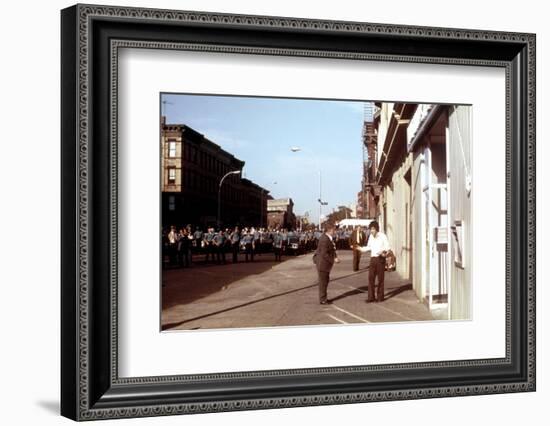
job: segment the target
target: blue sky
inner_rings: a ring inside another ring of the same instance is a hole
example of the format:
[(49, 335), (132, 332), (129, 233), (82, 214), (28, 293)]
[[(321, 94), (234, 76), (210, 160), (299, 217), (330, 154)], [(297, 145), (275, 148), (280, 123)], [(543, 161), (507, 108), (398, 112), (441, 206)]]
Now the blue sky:
[[(318, 218), (319, 170), (322, 176), (322, 197), (329, 205), (322, 208), (325, 214), (340, 206), (356, 202), (356, 194), (360, 190), (362, 157), (361, 138), (364, 103), (358, 102), (221, 96), (163, 94), (161, 100), (166, 101), (163, 107), (168, 123), (188, 125), (245, 162), (244, 171), (245, 177), (268, 189), (274, 198), (291, 197), (295, 204), (295, 214), (303, 214), (307, 211), (316, 223)], [(299, 147), (302, 151), (292, 152), (291, 147)]]

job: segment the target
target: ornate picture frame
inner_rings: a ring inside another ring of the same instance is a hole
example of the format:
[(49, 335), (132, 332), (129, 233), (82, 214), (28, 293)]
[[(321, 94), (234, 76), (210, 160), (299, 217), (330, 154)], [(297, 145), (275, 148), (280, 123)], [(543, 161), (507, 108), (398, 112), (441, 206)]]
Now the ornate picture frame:
[[(61, 11), (62, 90), (61, 153), (62, 228), (61, 333), (61, 414), (74, 420), (86, 420), (366, 402), (531, 391), (535, 391), (535, 34), (302, 19), (87, 5), (77, 5)], [(506, 354), (504, 358), (396, 364), (337, 366), (317, 368), (148, 377), (120, 378), (118, 374), (117, 211), (118, 194), (117, 173), (117, 57), (120, 47), (206, 51), (281, 56), (290, 55), (321, 58), (499, 67), (506, 71)]]

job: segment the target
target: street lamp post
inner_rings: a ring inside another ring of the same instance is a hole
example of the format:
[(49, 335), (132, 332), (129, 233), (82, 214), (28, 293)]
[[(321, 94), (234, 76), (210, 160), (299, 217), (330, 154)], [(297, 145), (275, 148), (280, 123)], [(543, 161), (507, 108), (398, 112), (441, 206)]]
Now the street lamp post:
[[(322, 193), (321, 174), (321, 170), (319, 167), (319, 196), (318, 200), (319, 204), (319, 217), (318, 221), (319, 229), (321, 229), (322, 205), (323, 206), (329, 205), (328, 204), (328, 202), (326, 202), (322, 201)], [(293, 152), (298, 152), (302, 150), (302, 148), (298, 147), (292, 147), (289, 149)]]
[(263, 226), (263, 206), (264, 206), (263, 202), (264, 198), (264, 193), (267, 191), (263, 188), (261, 188), (260, 193), (260, 228), (264, 227)]
[(225, 174), (221, 179), (219, 183), (218, 193), (217, 214), (217, 224), (218, 228), (220, 228), (221, 222), (221, 191), (222, 185), (224, 181), (229, 175), (235, 174), (239, 174), (242, 172), (239, 170), (235, 170), (237, 171), (232, 171)]
[(321, 174), (321, 170), (319, 168), (319, 200), (318, 198), (319, 206), (319, 228), (321, 231), (321, 226), (322, 208), (323, 203), (322, 200), (322, 183), (321, 178), (322, 178)]
[[(264, 219), (264, 208), (263, 210), (264, 204), (264, 198), (267, 193), (270, 191), (264, 188), (261, 188), (260, 197), (260, 227), (264, 227), (264, 222), (267, 229), (268, 225), (268, 220), (267, 209), (266, 207), (265, 222)], [(277, 184), (277, 181), (273, 181), (272, 184), (275, 185)]]

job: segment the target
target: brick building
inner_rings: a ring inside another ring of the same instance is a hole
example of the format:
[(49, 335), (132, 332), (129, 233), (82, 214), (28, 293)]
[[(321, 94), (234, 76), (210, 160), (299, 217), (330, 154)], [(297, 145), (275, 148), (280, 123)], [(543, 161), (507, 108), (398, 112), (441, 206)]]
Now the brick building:
[[(183, 124), (166, 124), (164, 116), (161, 120), (161, 164), (162, 226), (191, 224), (203, 226), (216, 225), (218, 212), (218, 192), (220, 181), (225, 174), (234, 171), (242, 172), (245, 162), (235, 157), (197, 131)], [(238, 174), (231, 174), (224, 179), (220, 195), (220, 222), (222, 226), (244, 225), (248, 226), (261, 224), (266, 216), (269, 191)]]
[(293, 211), (293, 200), (290, 198), (285, 198), (281, 199), (271, 199), (267, 201), (267, 223), (269, 228), (281, 228), (294, 229), (296, 226), (296, 217)]

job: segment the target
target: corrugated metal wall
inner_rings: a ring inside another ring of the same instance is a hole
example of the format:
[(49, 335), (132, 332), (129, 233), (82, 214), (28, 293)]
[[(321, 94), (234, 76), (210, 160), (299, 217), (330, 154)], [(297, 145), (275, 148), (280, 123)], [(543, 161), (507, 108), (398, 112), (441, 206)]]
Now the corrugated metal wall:
[(466, 185), (466, 172), (472, 173), (471, 148), (471, 107), (467, 106), (450, 107), (449, 113), (447, 146), (448, 152), (449, 187), (450, 197), (450, 216), (451, 226), (462, 220), (464, 236), (464, 247), (461, 248), (464, 256), (464, 267), (457, 266), (454, 260), (457, 248), (457, 244), (454, 238), (451, 239), (451, 319), (471, 319), (472, 311), (472, 274), (472, 229), (471, 196), (467, 194)]
[[(472, 256), (471, 200), (466, 187), (467, 175), (471, 175), (471, 106), (450, 107), (444, 114), (448, 114), (447, 122), (440, 122), (441, 127), (433, 135), (427, 134), (425, 140), (420, 142), (393, 172), (391, 182), (384, 186), (380, 222), (396, 255), (398, 274), (412, 280), (413, 288), (421, 301), (426, 301), (430, 291), (438, 302), (445, 304), (449, 300), (450, 319), (470, 319), (472, 314), (471, 305), (471, 268)], [(461, 247), (457, 247), (457, 242), (448, 231), (447, 224), (461, 223), (464, 236)], [(454, 259), (459, 250), (464, 254), (464, 265), (457, 265)], [(440, 227), (437, 235), (446, 235), (436, 245), (435, 236), (436, 227)], [(450, 241), (450, 250), (448, 250), (446, 241)]]
[(422, 285), (425, 273), (424, 260), (422, 255), (425, 242), (425, 233), (423, 217), (423, 191), (424, 177), (422, 174), (422, 165), (424, 161), (424, 157), (420, 151), (413, 152), (412, 181), (412, 199), (411, 203), (412, 207), (412, 214), (413, 260), (413, 287), (419, 299), (423, 300), (426, 295), (425, 290), (425, 286)]
[(384, 202), (385, 206), (381, 223), (381, 230), (385, 227), (390, 246), (396, 256), (396, 270), (402, 278), (408, 279), (412, 279), (410, 270), (412, 251), (412, 240), (410, 222), (410, 210), (411, 188), (405, 176), (411, 165), (412, 159), (409, 155), (404, 162), (393, 172), (391, 184), (384, 187)]
[(432, 302), (444, 303), (447, 299), (441, 299), (440, 296), (446, 297), (448, 294), (448, 244), (438, 244), (436, 237), (442, 228), (447, 229), (448, 221), (448, 194), (445, 186), (439, 187), (434, 185), (446, 185), (447, 178), (446, 155), (446, 143), (430, 143), (429, 147), (431, 159), (430, 164), (431, 168), (429, 181), (430, 189), (424, 191), (429, 192), (430, 225), (429, 236), (431, 240), (430, 253), (431, 258), (430, 265), (430, 292), (433, 297)]

